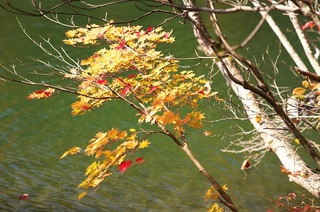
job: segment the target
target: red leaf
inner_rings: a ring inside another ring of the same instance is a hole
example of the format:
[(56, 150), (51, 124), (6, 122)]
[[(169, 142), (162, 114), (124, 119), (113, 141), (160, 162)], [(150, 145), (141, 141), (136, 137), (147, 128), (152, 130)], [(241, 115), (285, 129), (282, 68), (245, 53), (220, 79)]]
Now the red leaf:
[(308, 28), (313, 28), (315, 25), (316, 24), (312, 21), (310, 21), (306, 23), (302, 26), (302, 30), (304, 30)]
[(204, 91), (202, 90), (197, 93), (200, 94), (205, 95)]
[(129, 160), (121, 162), (121, 164), (119, 166), (119, 170), (122, 174), (123, 173), (131, 166), (131, 160)]
[(29, 194), (23, 194), (19, 196), (20, 201), (21, 200), (25, 200), (29, 199)]
[(130, 74), (128, 77), (128, 79), (134, 78), (136, 75), (137, 74)]
[(146, 33), (148, 33), (152, 31), (153, 29), (153, 27), (151, 25), (149, 28), (148, 26)]
[(107, 80), (103, 79), (98, 79), (97, 82), (97, 84), (102, 85), (103, 85), (107, 84)]
[(81, 110), (85, 110), (83, 111), (88, 110), (90, 109), (90, 106), (85, 104), (85, 106), (84, 104), (81, 108)]
[(141, 157), (137, 158), (136, 158), (135, 162), (138, 163), (143, 163), (144, 161), (145, 160)]
[(167, 33), (162, 37), (165, 39), (169, 38), (170, 34), (168, 33)]
[(122, 40), (117, 47), (114, 48), (117, 50), (118, 50), (122, 49), (125, 45), (126, 44), (124, 40)]
[(247, 170), (251, 168), (250, 160), (248, 159), (244, 160), (244, 161), (241, 167), (241, 170)]
[(312, 209), (310, 205), (305, 205), (303, 209), (303, 211), (311, 211)]
[(33, 93), (37, 94), (41, 94), (44, 93), (45, 90), (43, 89), (39, 90), (37, 90)]
[(47, 91), (45, 92), (44, 93), (44, 94), (46, 97), (50, 97), (52, 93), (48, 91)]
[(152, 86), (150, 89), (150, 93), (151, 93), (159, 88), (157, 87), (159, 86)]
[(120, 93), (121, 96), (124, 97), (129, 93), (130, 89), (130, 85), (128, 84), (129, 85), (125, 85), (127, 86), (123, 88)]

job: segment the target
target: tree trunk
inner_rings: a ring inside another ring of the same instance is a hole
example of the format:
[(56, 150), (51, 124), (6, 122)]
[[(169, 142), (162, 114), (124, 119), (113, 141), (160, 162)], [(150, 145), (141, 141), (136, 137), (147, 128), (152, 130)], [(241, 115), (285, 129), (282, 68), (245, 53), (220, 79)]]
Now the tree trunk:
[[(259, 105), (259, 100), (257, 100), (252, 92), (233, 82), (229, 77), (227, 71), (235, 77), (240, 80), (243, 81), (239, 71), (231, 59), (227, 58), (222, 61), (227, 66), (228, 70), (225, 69), (221, 62), (217, 64), (227, 83), (233, 90), (244, 106), (248, 117), (253, 126), (260, 135), (262, 140), (266, 146), (266, 148), (270, 148), (277, 156), (282, 164), (284, 166), (289, 177), (289, 181), (293, 181), (308, 190), (312, 194), (317, 197), (320, 197), (320, 175), (313, 172), (307, 167), (305, 162), (301, 158), (290, 143), (290, 137), (280, 129), (287, 128), (280, 118), (281, 117), (275, 118), (277, 121), (269, 119)], [(259, 124), (256, 120), (257, 115), (261, 117)]]
[[(289, 175), (289, 181), (293, 181), (306, 189), (316, 197), (320, 197), (320, 174), (313, 173), (312, 171), (301, 158), (290, 143), (292, 141), (292, 137), (280, 129), (287, 129), (286, 125), (279, 115), (272, 120), (266, 115), (261, 106), (258, 99), (257, 99), (252, 91), (245, 88), (234, 80), (235, 79), (240, 82), (245, 82), (242, 77), (238, 68), (234, 60), (229, 57), (220, 58), (220, 56), (218, 61), (216, 58), (214, 61), (219, 68), (226, 81), (227, 85), (232, 88), (236, 95), (242, 103), (249, 119), (255, 129), (259, 134), (264, 145), (275, 153), (284, 167), (282, 171)], [(212, 42), (211, 38), (208, 34), (205, 27), (202, 22), (199, 12), (193, 11), (188, 13), (188, 18), (193, 24), (194, 35), (202, 49), (207, 56), (211, 56), (215, 53), (218, 55), (215, 48), (216, 43)], [(184, 0), (185, 7), (196, 7), (194, 1), (190, 0)], [(211, 13), (212, 19), (212, 26), (218, 25), (215, 15)], [(222, 34), (216, 36), (218, 37), (224, 33), (219, 32), (219, 28), (214, 27), (214, 31)], [(258, 115), (262, 119), (258, 122), (256, 118)]]

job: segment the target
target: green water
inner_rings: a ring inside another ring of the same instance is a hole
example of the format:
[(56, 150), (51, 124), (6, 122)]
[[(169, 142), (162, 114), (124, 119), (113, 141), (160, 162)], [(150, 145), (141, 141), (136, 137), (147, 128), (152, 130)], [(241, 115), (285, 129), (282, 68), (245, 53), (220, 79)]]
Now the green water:
[[(116, 174), (108, 179), (99, 190), (80, 201), (75, 199), (80, 191), (75, 187), (84, 179), (83, 174), (90, 160), (80, 156), (70, 157), (62, 160), (58, 159), (64, 151), (73, 146), (85, 146), (88, 140), (99, 131), (106, 131), (112, 127), (118, 127), (124, 129), (135, 127), (136, 119), (135, 114), (131, 112), (129, 107), (118, 103), (110, 103), (81, 117), (71, 117), (70, 104), (75, 100), (75, 96), (64, 94), (42, 101), (30, 101), (25, 97), (36, 88), (21, 85), (0, 82), (0, 192), (0, 211), (164, 211), (205, 211), (210, 203), (204, 202), (203, 197), (210, 185), (174, 143), (161, 136), (153, 136), (151, 147), (138, 153), (145, 159), (145, 163), (128, 170), (125, 174)], [(240, 211), (264, 211), (273, 207), (272, 200), (279, 196), (294, 192), (301, 194), (306, 192), (294, 184), (289, 183), (287, 177), (279, 172), (280, 163), (272, 153), (268, 154), (257, 167), (247, 172), (239, 171), (244, 156), (220, 152), (221, 141), (215, 137), (203, 137), (199, 131), (191, 131), (188, 135), (191, 147), (195, 154), (217, 181), (230, 187), (228, 192)], [(18, 58), (36, 67), (43, 67), (30, 61), (27, 57), (41, 58), (45, 60), (52, 60), (36, 47), (22, 32), (14, 15), (0, 9), (0, 23), (2, 27), (0, 34), (0, 63), (7, 66)], [(38, 41), (42, 40), (38, 35), (51, 39), (52, 44), (59, 49), (63, 45), (62, 40), (67, 29), (42, 19), (19, 16), (19, 20), (30, 35)], [(180, 25), (178, 18), (165, 26), (168, 30), (175, 26), (174, 35), (177, 41), (173, 47), (162, 49), (173, 53), (178, 57), (194, 56), (195, 42), (189, 25)], [(225, 29), (232, 34), (231, 40), (235, 42), (243, 39), (252, 28), (252, 24), (257, 23), (260, 18), (247, 20), (247, 15), (222, 17)], [(246, 54), (255, 55), (264, 67), (266, 63), (259, 59), (272, 40), (269, 50), (276, 54), (279, 46), (274, 43), (274, 38), (266, 25), (250, 45), (249, 51), (243, 50)], [(210, 125), (207, 129), (217, 134), (230, 134), (231, 128), (228, 122)], [(135, 13), (124, 13), (116, 7), (109, 11), (109, 17), (113, 19), (130, 18)], [(88, 56), (92, 50), (82, 50), (66, 47), (70, 55), (80, 59)], [(224, 93), (226, 88), (221, 76), (213, 79), (215, 89)], [(155, 15), (139, 23), (147, 27), (160, 20), (159, 16)], [(17, 199), (22, 193), (28, 193), (31, 197), (25, 201)], [(47, 76), (44, 80), (51, 83), (59, 83), (58, 79)], [(206, 107), (209, 115), (214, 118), (217, 112), (210, 107)], [(197, 67), (198, 73), (206, 73), (206, 66)], [(31, 68), (24, 67), (22, 73), (30, 72)], [(285, 65), (280, 61), (279, 67), (288, 67), (294, 64)], [(289, 76), (282, 80), (285, 86)], [(247, 128), (248, 123), (244, 122), (242, 126)], [(28, 3), (20, 3), (21, 8)], [(36, 80), (36, 75), (30, 77)], [(281, 59), (286, 59), (285, 54)]]

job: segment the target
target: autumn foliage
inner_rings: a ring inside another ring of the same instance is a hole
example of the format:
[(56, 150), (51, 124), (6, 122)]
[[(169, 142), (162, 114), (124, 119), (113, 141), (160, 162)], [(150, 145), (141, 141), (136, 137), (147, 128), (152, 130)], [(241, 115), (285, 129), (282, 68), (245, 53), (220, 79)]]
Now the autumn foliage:
[[(63, 77), (80, 82), (77, 90), (78, 100), (71, 105), (73, 116), (82, 115), (91, 110), (109, 101), (119, 100), (131, 106), (137, 113), (137, 122), (157, 125), (160, 133), (168, 136), (176, 141), (183, 136), (187, 128), (201, 128), (204, 115), (198, 108), (199, 100), (214, 97), (215, 93), (211, 91), (208, 81), (202, 76), (197, 76), (192, 70), (179, 70), (178, 60), (170, 55), (164, 55), (155, 49), (158, 44), (175, 42), (170, 32), (166, 32), (160, 27), (150, 27), (144, 30), (141, 26), (124, 26), (118, 27), (110, 23), (103, 26), (93, 25), (66, 32), (65, 44), (76, 46), (91, 45), (101, 45), (101, 49), (81, 61), (78, 67), (72, 67)], [(85, 189), (98, 187), (106, 178), (116, 172), (124, 173), (131, 166), (145, 162), (143, 158), (134, 156), (137, 151), (147, 147), (150, 143), (147, 137), (152, 133), (146, 130), (139, 132), (133, 131), (122, 131), (116, 127), (104, 132), (98, 132), (89, 142), (86, 148), (72, 147), (60, 157), (82, 153), (96, 159), (92, 164), (88, 166), (85, 174), (87, 178), (78, 186)], [(55, 90), (49, 88), (45, 90), (39, 90), (29, 95), (29, 99), (50, 97)], [(85, 190), (77, 198), (81, 198), (87, 194)]]

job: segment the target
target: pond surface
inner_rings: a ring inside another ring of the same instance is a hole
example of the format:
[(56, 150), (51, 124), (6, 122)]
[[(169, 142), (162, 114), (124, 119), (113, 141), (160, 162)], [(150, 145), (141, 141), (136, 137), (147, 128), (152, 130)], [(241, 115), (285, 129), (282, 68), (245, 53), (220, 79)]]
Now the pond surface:
[[(34, 101), (27, 100), (26, 96), (37, 88), (16, 84), (0, 82), (0, 189), (0, 211), (164, 211), (206, 211), (210, 204), (202, 199), (210, 185), (174, 143), (161, 136), (155, 136), (150, 139), (152, 143), (149, 148), (139, 152), (146, 162), (129, 170), (124, 174), (115, 174), (106, 181), (98, 191), (79, 201), (75, 198), (81, 192), (76, 186), (84, 179), (83, 175), (87, 166), (91, 160), (80, 156), (69, 157), (59, 160), (64, 151), (73, 146), (85, 146), (89, 139), (100, 131), (106, 131), (112, 127), (117, 127), (123, 129), (136, 128), (136, 117), (129, 107), (118, 103), (107, 103), (101, 108), (79, 117), (72, 117), (70, 106), (76, 97), (65, 93), (46, 100)], [(204, 137), (200, 131), (191, 131), (188, 135), (193, 152), (219, 183), (229, 186), (228, 192), (240, 211), (264, 211), (273, 208), (272, 201), (279, 196), (294, 192), (300, 195), (306, 192), (298, 186), (289, 182), (286, 176), (281, 174), (279, 169), (280, 163), (272, 153), (268, 153), (258, 166), (246, 172), (239, 170), (245, 156), (220, 152), (221, 140), (217, 137)], [(43, 68), (43, 66), (30, 61), (27, 57), (40, 58), (55, 63), (50, 57), (46, 55), (24, 35), (16, 19), (18, 17), (22, 25), (35, 40), (41, 41), (40, 35), (46, 39), (51, 37), (51, 43), (58, 49), (63, 46), (72, 57), (81, 59), (90, 55), (94, 50), (73, 49), (64, 46), (62, 41), (66, 28), (40, 18), (16, 16), (0, 9), (0, 23), (2, 27), (0, 37), (0, 63), (8, 67), (19, 58), (34, 67)], [(180, 25), (178, 18), (165, 26), (168, 31), (175, 26), (176, 45), (164, 50), (178, 57), (194, 56), (195, 42), (189, 25)], [(230, 39), (235, 42), (243, 39), (260, 18), (248, 20), (244, 14), (239, 16), (221, 17), (228, 32), (234, 32)], [(274, 58), (278, 53), (279, 45), (272, 42), (275, 38), (265, 25), (252, 42), (247, 54), (254, 55), (263, 66), (265, 62), (259, 59), (270, 43), (275, 45), (268, 48)], [(226, 122), (211, 125), (205, 129), (217, 134), (229, 134), (233, 128)], [(213, 78), (214, 88), (224, 94), (226, 87), (220, 76)], [(159, 17), (155, 15), (139, 23), (147, 27), (158, 21)], [(116, 20), (124, 17), (120, 10), (110, 10), (109, 16)], [(218, 116), (213, 108), (206, 107), (210, 117)], [(19, 196), (25, 193), (30, 194), (27, 201), (19, 200)], [(59, 79), (46, 77), (46, 82), (59, 83)], [(196, 68), (200, 74), (206, 73), (206, 66)], [(278, 21), (284, 25), (288, 22), (280, 15)], [(289, 77), (281, 79), (281, 72), (279, 81), (285, 85)], [(32, 67), (24, 67), (22, 73), (30, 72)], [(249, 123), (243, 121), (242, 127), (249, 128)], [(280, 60), (279, 67), (286, 67)], [(20, 3), (21, 8), (25, 4), (27, 8), (28, 3)], [(238, 28), (240, 22), (247, 22)], [(39, 78), (32, 74), (31, 79)], [(294, 64), (285, 64), (288, 68)], [(281, 59), (287, 59), (285, 55)]]

